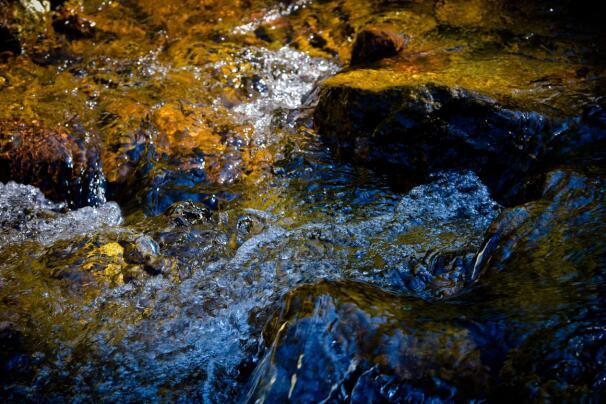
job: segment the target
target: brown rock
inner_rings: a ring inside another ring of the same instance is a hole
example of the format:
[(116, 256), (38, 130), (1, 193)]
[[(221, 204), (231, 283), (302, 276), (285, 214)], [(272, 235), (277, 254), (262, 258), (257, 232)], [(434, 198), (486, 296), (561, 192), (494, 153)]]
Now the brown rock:
[(68, 39), (73, 40), (88, 38), (92, 38), (94, 36), (96, 31), (94, 22), (88, 20), (78, 14), (73, 10), (63, 9), (53, 16), (53, 29), (57, 32), (65, 35)]
[(387, 28), (375, 27), (370, 27), (359, 32), (353, 46), (350, 65), (354, 66), (372, 63), (382, 59), (395, 56), (404, 50), (408, 42), (408, 37)]
[(0, 22), (0, 54), (8, 53), (13, 55), (17, 55), (21, 54), (21, 45), (18, 39), (14, 33), (9, 27), (5, 25)]
[(86, 142), (76, 137), (74, 132), (60, 126), (53, 129), (46, 128), (38, 122), (33, 123), (13, 122), (0, 122), (0, 181), (13, 180), (20, 183), (30, 184), (39, 187), (47, 197), (59, 201), (67, 201), (71, 207), (79, 207), (98, 204), (103, 198), (103, 192), (101, 188), (103, 181), (97, 152), (94, 146), (88, 147)]

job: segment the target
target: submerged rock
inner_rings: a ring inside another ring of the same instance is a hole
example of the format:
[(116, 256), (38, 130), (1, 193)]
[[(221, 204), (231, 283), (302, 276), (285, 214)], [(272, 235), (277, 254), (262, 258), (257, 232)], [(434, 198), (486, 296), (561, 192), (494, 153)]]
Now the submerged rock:
[(21, 46), (20, 42), (17, 37), (8, 26), (5, 26), (0, 20), (0, 58), (3, 58), (3, 53), (7, 52), (14, 55), (19, 55), (21, 52)]
[(477, 262), (477, 271), (513, 271), (529, 265), (540, 273), (556, 278), (562, 277), (568, 280), (578, 277), (604, 276), (604, 257), (606, 257), (606, 211), (604, 181), (601, 177), (588, 177), (570, 170), (559, 170), (548, 173), (542, 196), (539, 200), (506, 210), (495, 220), (488, 232)]
[(65, 201), (72, 207), (80, 207), (99, 204), (104, 202), (103, 176), (96, 146), (91, 139), (80, 140), (74, 129), (69, 130), (63, 127), (49, 129), (38, 123), (28, 124), (20, 122), (12, 123), (1, 122), (0, 127), (0, 180), (4, 181), (13, 180), (17, 182), (34, 185), (39, 188), (51, 199), (58, 201)]
[(210, 210), (206, 206), (189, 201), (185, 201), (183, 202), (177, 202), (168, 208), (165, 213), (176, 226), (190, 226), (209, 221), (212, 215)]
[(289, 400), (297, 402), (398, 402), (443, 400), (450, 401), (482, 399), (488, 390), (489, 373), (481, 358), (481, 352), (468, 331), (448, 317), (445, 309), (443, 320), (435, 316), (430, 319), (424, 316), (424, 304), (396, 297), (362, 285), (331, 283), (323, 283), (297, 289), (287, 295), (281, 313), (275, 317), (265, 331), (265, 338), (271, 345), (255, 371), (247, 398), (247, 402), (279, 402)]
[(599, 402), (606, 393), (606, 319), (603, 311), (585, 310), (584, 315), (573, 317), (574, 321), (564, 321), (536, 332), (522, 346), (511, 353), (500, 375), (506, 381), (499, 391), (503, 394), (523, 400), (552, 401), (576, 401)]

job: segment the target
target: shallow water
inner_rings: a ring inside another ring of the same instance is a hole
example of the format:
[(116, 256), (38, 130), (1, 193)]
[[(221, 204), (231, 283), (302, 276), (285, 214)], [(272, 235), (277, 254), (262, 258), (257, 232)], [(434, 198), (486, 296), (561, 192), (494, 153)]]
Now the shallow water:
[[(332, 337), (331, 321), (353, 327), (367, 317), (369, 328), (394, 337), (378, 347), (385, 359), (371, 359), (398, 369), (398, 360), (421, 364), (464, 363), (481, 374), (474, 382), (490, 384), (484, 392), (455, 384), (443, 400), (495, 398), (503, 385), (525, 397), (541, 397), (542, 388), (556, 394), (550, 379), (572, 383), (595, 378), (594, 390), (603, 389), (604, 306), (599, 297), (604, 288), (603, 182), (574, 178), (561, 194), (553, 190), (529, 205), (521, 231), (503, 235), (489, 226), (501, 215), (516, 215), (498, 204), (476, 174), (466, 171), (436, 172), (428, 177), (395, 177), (336, 157), (314, 130), (311, 120), (318, 82), (336, 73), (346, 63), (354, 32), (369, 22), (399, 22), (412, 34), (409, 59), (386, 64), (380, 78), (360, 74), (360, 86), (386, 82), (407, 69), (421, 81), (426, 73), (449, 86), (455, 82), (520, 106), (568, 119), (596, 99), (603, 84), (603, 65), (578, 39), (587, 33), (577, 28), (553, 34), (563, 18), (559, 11), (547, 19), (510, 21), (516, 11), (498, 9), (505, 16), (496, 22), (480, 0), (461, 17), (430, 2), (371, 1), (217, 2), (169, 1), (86, 1), (67, 4), (96, 30), (92, 37), (74, 38), (51, 34), (49, 17), (38, 16), (44, 24), (26, 25), (24, 54), (0, 65), (0, 119), (10, 131), (12, 122), (41, 121), (45, 127), (67, 127), (86, 145), (98, 145), (101, 165), (95, 195), (107, 195), (111, 201), (71, 210), (66, 203), (50, 201), (34, 186), (0, 182), (0, 306), (2, 330), (17, 330), (19, 338), (4, 369), (1, 398), (54, 401), (231, 401), (272, 397), (271, 372), (284, 372), (286, 386), (298, 370), (276, 360), (281, 340), (293, 356), (311, 355)], [(289, 337), (318, 334), (318, 340), (302, 348)], [(571, 364), (578, 352), (590, 357), (593, 349), (599, 359)], [(576, 334), (588, 335), (593, 344), (568, 342)], [(453, 348), (435, 358), (430, 352), (442, 343)], [(302, 380), (294, 392), (301, 401), (308, 397)], [(434, 397), (417, 385), (411, 397)], [(566, 369), (546, 376), (553, 362)], [(380, 368), (359, 366), (367, 377)], [(361, 347), (364, 358), (376, 353)], [(493, 248), (496, 238), (509, 242)], [(332, 370), (330, 360), (318, 364)], [(349, 391), (345, 380), (338, 389)]]

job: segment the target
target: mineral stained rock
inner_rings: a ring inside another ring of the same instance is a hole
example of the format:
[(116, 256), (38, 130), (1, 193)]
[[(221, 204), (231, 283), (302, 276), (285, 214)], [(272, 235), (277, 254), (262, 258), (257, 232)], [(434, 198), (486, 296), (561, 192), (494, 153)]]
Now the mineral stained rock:
[(67, 201), (71, 207), (89, 206), (104, 202), (103, 176), (96, 146), (91, 139), (87, 139), (87, 134), (79, 134), (77, 128), (68, 129), (64, 127), (48, 128), (41, 123), (4, 122), (0, 123), (0, 165), (2, 169), (0, 181), (10, 180), (39, 187), (47, 196), (56, 201)]

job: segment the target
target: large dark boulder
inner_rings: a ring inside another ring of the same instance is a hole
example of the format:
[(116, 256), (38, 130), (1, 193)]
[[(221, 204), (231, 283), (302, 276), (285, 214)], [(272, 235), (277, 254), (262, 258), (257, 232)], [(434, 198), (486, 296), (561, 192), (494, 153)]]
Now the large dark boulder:
[(523, 178), (537, 167), (537, 157), (543, 154), (547, 139), (559, 127), (557, 123), (536, 112), (524, 112), (501, 107), (495, 100), (472, 91), (431, 84), (402, 86), (378, 91), (359, 89), (347, 86), (330, 86), (323, 89), (315, 115), (315, 123), (321, 134), (344, 155), (378, 167), (397, 167), (402, 175), (407, 172), (422, 175), (434, 171), (446, 169), (470, 169), (476, 172), (489, 186), (495, 195), (506, 200), (524, 185)]
[(415, 402), (445, 400), (481, 399), (488, 389), (489, 371), (482, 362), (480, 350), (467, 330), (447, 316), (452, 315), (447, 308), (429, 321), (427, 304), (398, 297), (361, 284), (324, 283), (312, 286), (304, 286), (288, 294), (281, 312), (266, 329), (265, 340), (273, 343), (255, 371), (248, 397), (249, 402), (283, 402), (289, 400), (296, 402)]
[(526, 99), (510, 100), (511, 106), (491, 96), (449, 84), (435, 84), (386, 70), (383, 79), (380, 71), (362, 69), (342, 73), (328, 80), (321, 86), (319, 102), (315, 112), (315, 124), (321, 135), (340, 155), (388, 172), (397, 177), (424, 178), (428, 173), (448, 169), (471, 169), (489, 186), (494, 197), (505, 205), (513, 205), (536, 198), (539, 194), (537, 185), (548, 170), (564, 166), (586, 167), (599, 165), (603, 162), (606, 148), (606, 127), (603, 108), (597, 104), (590, 105), (580, 115), (555, 118), (541, 111), (538, 105)]

